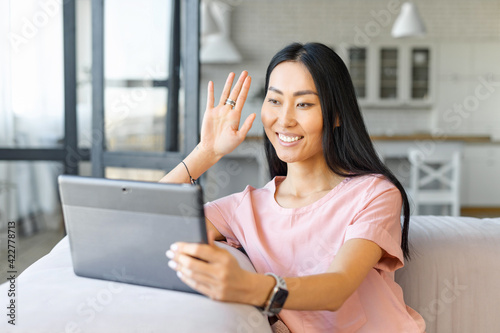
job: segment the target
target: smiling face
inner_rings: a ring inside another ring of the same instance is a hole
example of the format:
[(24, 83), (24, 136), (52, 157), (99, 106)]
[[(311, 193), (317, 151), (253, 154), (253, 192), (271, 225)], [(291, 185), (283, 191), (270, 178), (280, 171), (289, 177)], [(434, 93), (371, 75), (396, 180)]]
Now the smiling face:
[(300, 62), (285, 61), (281, 63), (274, 68), (270, 76), (268, 90), (262, 107), (261, 116), (266, 134), (275, 149), (278, 156), (283, 162), (290, 163), (308, 161), (319, 159), (324, 160), (322, 145), (322, 135), (323, 119), (319, 97), (312, 77), (307, 68)]

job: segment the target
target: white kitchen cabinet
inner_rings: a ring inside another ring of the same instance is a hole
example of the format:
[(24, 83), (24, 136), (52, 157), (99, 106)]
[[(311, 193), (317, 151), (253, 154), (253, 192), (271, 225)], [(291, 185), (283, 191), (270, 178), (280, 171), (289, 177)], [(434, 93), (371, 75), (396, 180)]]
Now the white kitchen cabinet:
[(450, 81), (459, 79), (460, 77), (467, 77), (474, 74), (473, 57), (473, 50), (474, 46), (469, 43), (463, 42), (443, 42), (438, 45), (439, 53), (439, 57), (436, 57), (435, 61), (438, 65), (440, 80)]
[(363, 47), (353, 47), (348, 49), (348, 62), (347, 62), (349, 70), (358, 99), (363, 100), (367, 98), (367, 89), (368, 85), (367, 80), (368, 71), (367, 66), (367, 48)]
[(434, 65), (435, 61), (435, 55), (434, 48), (428, 44), (376, 44), (364, 47), (349, 47), (345, 61), (350, 72), (361, 107), (365, 109), (376, 108), (430, 108), (433, 102), (435, 75)]
[(500, 67), (497, 60), (500, 56), (500, 42), (486, 42), (478, 41), (474, 43), (458, 42), (443, 42), (436, 46), (440, 56), (436, 59), (438, 71), (436, 85), (437, 94), (433, 104), (432, 128), (449, 133), (468, 135), (489, 135), (493, 140), (500, 141), (500, 115), (499, 111), (500, 101)]
[(462, 185), (462, 195), (461, 200), (463, 206), (472, 207), (500, 207), (500, 145), (496, 144), (470, 144), (465, 146), (463, 160)]

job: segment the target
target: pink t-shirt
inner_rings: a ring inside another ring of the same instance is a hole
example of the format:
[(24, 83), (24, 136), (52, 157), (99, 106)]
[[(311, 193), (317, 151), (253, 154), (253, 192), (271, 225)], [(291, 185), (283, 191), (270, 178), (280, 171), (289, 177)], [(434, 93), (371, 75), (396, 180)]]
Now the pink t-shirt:
[(352, 294), (338, 311), (309, 311), (281, 310), (280, 317), (293, 333), (310, 332), (425, 332), (424, 319), (416, 312), (405, 305), (401, 288), (394, 280), (394, 271), (403, 266), (403, 254), (400, 246), (401, 240), (400, 214), (402, 202), (400, 193), (392, 183), (380, 176), (370, 175), (347, 178), (322, 198), (311, 204), (298, 208), (282, 208), (274, 199), (275, 189), (286, 177), (277, 177), (259, 190), (248, 185), (244, 191), (205, 204), (205, 215), (232, 246), (244, 248), (258, 273), (272, 272), (284, 277), (294, 277), (325, 273), (341, 246), (349, 239), (360, 238), (370, 240), (378, 244), (387, 253), (369, 273), (357, 290)]

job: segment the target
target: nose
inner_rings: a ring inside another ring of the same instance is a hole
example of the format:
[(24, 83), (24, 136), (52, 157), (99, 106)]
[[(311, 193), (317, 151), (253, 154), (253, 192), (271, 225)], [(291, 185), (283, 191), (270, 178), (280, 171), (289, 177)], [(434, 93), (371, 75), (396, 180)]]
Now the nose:
[(295, 111), (293, 108), (285, 106), (281, 111), (278, 118), (278, 123), (281, 127), (286, 128), (292, 127), (296, 125)]

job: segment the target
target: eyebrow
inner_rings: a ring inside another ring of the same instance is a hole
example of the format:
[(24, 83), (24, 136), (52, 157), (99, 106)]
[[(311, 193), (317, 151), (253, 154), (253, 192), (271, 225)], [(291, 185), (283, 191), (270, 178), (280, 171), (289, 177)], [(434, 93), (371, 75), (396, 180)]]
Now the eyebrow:
[[(304, 95), (313, 94), (319, 96), (315, 91), (309, 90), (300, 90), (302, 91), (297, 91), (293, 93), (293, 96), (300, 96)], [(271, 86), (267, 89), (269, 90), (277, 93), (281, 95), (283, 95), (283, 92), (276, 88), (272, 86)]]

